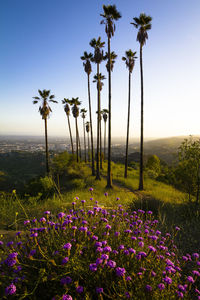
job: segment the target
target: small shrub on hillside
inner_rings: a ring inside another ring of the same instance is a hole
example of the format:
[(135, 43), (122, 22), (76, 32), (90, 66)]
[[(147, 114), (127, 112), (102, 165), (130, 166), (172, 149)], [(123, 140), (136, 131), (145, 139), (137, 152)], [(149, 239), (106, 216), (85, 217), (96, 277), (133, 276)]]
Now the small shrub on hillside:
[[(200, 292), (198, 288), (200, 272), (199, 253), (179, 257), (174, 238), (180, 229), (177, 226), (173, 237), (170, 233), (162, 234), (158, 228), (158, 221), (153, 218), (151, 210), (146, 212), (141, 209), (128, 213), (120, 205), (115, 209), (109, 211), (104, 208), (98, 207), (97, 203), (92, 200), (85, 201), (76, 197), (76, 203), (72, 202), (72, 207), (69, 211), (61, 212), (57, 216), (52, 215), (50, 211), (46, 211), (40, 219), (26, 220), (24, 224), (25, 228), (23, 233), (18, 232), (15, 241), (11, 241), (5, 245), (1, 240), (0, 245), (2, 260), (0, 266), (0, 292), (1, 298), (24, 299), (133, 299), (171, 299), (198, 299)], [(93, 208), (85, 209), (87, 204)]]
[(39, 195), (41, 200), (49, 197), (52, 197), (55, 192), (55, 185), (53, 180), (52, 177), (45, 176), (45, 177), (36, 178), (29, 183), (26, 188), (26, 193), (30, 195), (35, 197)]

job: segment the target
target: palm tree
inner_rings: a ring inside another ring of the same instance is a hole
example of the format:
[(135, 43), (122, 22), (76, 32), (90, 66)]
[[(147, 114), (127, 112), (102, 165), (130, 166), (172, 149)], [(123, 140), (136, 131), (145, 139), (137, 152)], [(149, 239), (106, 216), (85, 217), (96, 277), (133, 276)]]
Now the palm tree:
[[(96, 112), (97, 114), (97, 144), (98, 142), (97, 151), (97, 158), (98, 166), (99, 168), (99, 155), (100, 157), (100, 169), (103, 169), (102, 164), (102, 145), (101, 128), (101, 113), (100, 106), (101, 100), (100, 93), (104, 84), (103, 84), (102, 80), (105, 80), (105, 76), (100, 73), (97, 76), (97, 73), (94, 77), (94, 78), (93, 82), (97, 83), (98, 99), (98, 111)], [(96, 169), (100, 170), (98, 168)], [(98, 170), (97, 173), (99, 172)]]
[(93, 177), (95, 175), (94, 158), (94, 152), (93, 139), (93, 135), (92, 118), (91, 105), (90, 88), (90, 75), (92, 71), (91, 63), (92, 55), (93, 57), (92, 53), (89, 53), (89, 54), (85, 51), (83, 56), (81, 56), (81, 60), (85, 61), (83, 63), (84, 69), (87, 75), (88, 79), (88, 93), (89, 109), (90, 121), (91, 139), (91, 150), (92, 168), (92, 173)]
[(85, 156), (85, 163), (87, 161), (86, 156), (86, 146), (85, 131), (85, 119), (87, 110), (83, 108), (84, 109), (81, 109), (80, 113), (81, 111), (81, 116), (83, 119), (83, 126), (84, 138), (84, 142)]
[(108, 130), (108, 160), (107, 179), (107, 186), (108, 188), (112, 188), (111, 169), (111, 59), (110, 40), (113, 35), (114, 37), (115, 26), (114, 21), (118, 20), (121, 16), (121, 15), (117, 10), (115, 5), (109, 5), (107, 6), (103, 5), (103, 7), (104, 13), (100, 15), (104, 18), (101, 22), (101, 24), (105, 24), (105, 31), (107, 35), (108, 39), (108, 86), (109, 90), (108, 99), (108, 111), (109, 109), (108, 118), (109, 127)]
[(108, 115), (108, 110), (107, 109), (103, 109), (102, 111), (104, 122), (104, 160), (106, 157), (106, 126)]
[(127, 126), (127, 130), (126, 147), (125, 164), (125, 170), (124, 177), (127, 178), (128, 159), (128, 153), (129, 135), (129, 129), (130, 111), (130, 104), (131, 86), (131, 76), (135, 63), (136, 56), (136, 52), (132, 52), (131, 48), (130, 50), (126, 51), (124, 57), (122, 57), (122, 60), (125, 61), (126, 67), (128, 68), (129, 72), (129, 84), (128, 101), (128, 111)]
[(152, 25), (151, 26), (152, 17), (147, 15), (143, 13), (141, 13), (138, 19), (137, 17), (133, 18), (134, 22), (135, 23), (131, 23), (134, 27), (139, 28), (137, 36), (137, 40), (140, 44), (140, 65), (141, 85), (141, 129), (140, 148), (140, 166), (139, 185), (139, 190), (143, 190), (143, 184), (144, 178), (143, 170), (144, 166), (143, 159), (143, 105), (144, 101), (143, 86), (143, 70), (142, 51), (144, 45), (145, 45), (147, 38), (148, 40), (148, 35), (147, 31), (151, 29)]
[(100, 83), (101, 78), (99, 75), (99, 68), (100, 64), (104, 58), (103, 51), (104, 50), (100, 50), (104, 47), (105, 42), (101, 42), (101, 37), (100, 37), (96, 40), (95, 38), (91, 40), (90, 45), (90, 46), (94, 48), (94, 54), (92, 60), (94, 62), (97, 64), (97, 73), (94, 78), (97, 82), (97, 91), (98, 89), (97, 98), (98, 113), (97, 132), (97, 149), (96, 168), (96, 179), (98, 180), (102, 179), (100, 177), (99, 158), (99, 151), (100, 139), (99, 141), (100, 135), (100, 113), (101, 109), (100, 98), (100, 87), (102, 87), (101, 81)]
[(39, 101), (43, 101), (42, 102), (41, 106), (39, 106), (39, 111), (45, 124), (45, 141), (46, 159), (46, 170), (48, 176), (50, 171), (49, 166), (49, 158), (48, 145), (47, 126), (47, 119), (52, 111), (49, 105), (49, 102), (58, 103), (55, 99), (54, 101), (55, 96), (54, 95), (50, 95), (50, 90), (42, 90), (44, 91), (38, 90), (40, 97), (36, 96), (32, 98), (36, 100), (33, 101), (33, 104), (37, 104)]
[(70, 137), (71, 144), (72, 154), (74, 154), (73, 143), (72, 134), (71, 129), (69, 115), (70, 117), (70, 109), (69, 105), (71, 100), (70, 100), (66, 98), (65, 97), (63, 101), (62, 99), (62, 103), (64, 104), (64, 110), (67, 116), (68, 121), (68, 125), (69, 129)]
[(115, 60), (117, 57), (116, 53), (113, 51), (110, 53), (110, 65), (109, 64), (109, 57), (108, 52), (106, 52), (105, 59), (108, 59), (107, 63), (106, 64), (107, 71), (109, 72), (109, 66), (110, 66), (110, 70), (113, 71)]
[(88, 135), (88, 161), (90, 161), (90, 144), (89, 137), (90, 127), (90, 123), (88, 122), (86, 122), (86, 131)]
[(71, 101), (72, 106), (73, 104), (72, 111), (73, 117), (75, 118), (76, 134), (76, 150), (77, 162), (79, 162), (79, 135), (78, 126), (77, 119), (79, 115), (79, 108), (78, 106), (82, 103), (78, 100), (78, 96), (77, 98), (72, 98)]

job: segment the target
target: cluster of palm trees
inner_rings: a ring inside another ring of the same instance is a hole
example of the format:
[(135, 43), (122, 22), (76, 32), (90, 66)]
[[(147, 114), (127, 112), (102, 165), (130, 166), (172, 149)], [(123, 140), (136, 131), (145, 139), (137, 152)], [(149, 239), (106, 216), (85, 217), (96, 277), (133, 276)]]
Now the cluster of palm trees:
[[(105, 123), (104, 130), (104, 159), (106, 156), (106, 123), (108, 119), (107, 174), (107, 187), (112, 188), (111, 163), (111, 80), (111, 72), (113, 71), (115, 60), (117, 56), (111, 49), (111, 39), (114, 35), (115, 29), (115, 22), (122, 16), (117, 10), (115, 5), (103, 6), (103, 14), (99, 15), (104, 18), (100, 23), (105, 25), (105, 30), (107, 37), (107, 51), (104, 55), (103, 49), (106, 43), (101, 41), (101, 37), (94, 38), (90, 41), (90, 45), (93, 49), (94, 53), (87, 53), (86, 50), (81, 58), (83, 61), (84, 70), (87, 75), (88, 94), (89, 114), (89, 120), (85, 124), (86, 110), (82, 108), (80, 112), (83, 119), (84, 145), (84, 156), (85, 162), (87, 161), (86, 146), (86, 140), (85, 131), (87, 132), (88, 138), (88, 160), (91, 160), (92, 175), (96, 176), (97, 181), (101, 179), (100, 169), (102, 168), (102, 151), (101, 124), (102, 116)], [(139, 190), (143, 190), (143, 109), (144, 103), (143, 80), (143, 68), (142, 51), (148, 37), (147, 31), (151, 29), (151, 24), (152, 18), (143, 13), (137, 18), (133, 18), (134, 23), (130, 23), (136, 28), (138, 28), (137, 40), (140, 45), (140, 66), (141, 88), (141, 127), (140, 150), (140, 165)], [(77, 119), (79, 115), (79, 109), (80, 101), (76, 98), (68, 99), (64, 98), (62, 101), (67, 116), (68, 122), (71, 145), (72, 154), (74, 154), (74, 149), (71, 129), (69, 116), (70, 114), (70, 106), (72, 106), (72, 113), (75, 119), (76, 131), (76, 155), (77, 163), (81, 157), (81, 149), (79, 133)], [(128, 89), (128, 110), (127, 127), (126, 144), (125, 167), (124, 177), (127, 178), (128, 156), (129, 134), (131, 89), (131, 76), (135, 63), (136, 58), (136, 53), (129, 49), (122, 58), (129, 72)], [(50, 95), (50, 91), (45, 90), (39, 92), (40, 97), (34, 97), (33, 104), (37, 103), (41, 99), (43, 102), (39, 109), (41, 115), (45, 122), (46, 159), (47, 169), (47, 173), (49, 173), (48, 144), (47, 139), (47, 118), (52, 110), (47, 102), (58, 102), (54, 100), (54, 95)], [(96, 155), (96, 168), (95, 168), (94, 145), (91, 104), (90, 87), (90, 77), (92, 70), (92, 63), (95, 63), (97, 71), (93, 78), (93, 82), (95, 82), (97, 87), (97, 132)], [(106, 61), (106, 67), (108, 74), (108, 109), (101, 110), (101, 91), (103, 86), (103, 82), (106, 78), (100, 71), (100, 66), (103, 61)]]

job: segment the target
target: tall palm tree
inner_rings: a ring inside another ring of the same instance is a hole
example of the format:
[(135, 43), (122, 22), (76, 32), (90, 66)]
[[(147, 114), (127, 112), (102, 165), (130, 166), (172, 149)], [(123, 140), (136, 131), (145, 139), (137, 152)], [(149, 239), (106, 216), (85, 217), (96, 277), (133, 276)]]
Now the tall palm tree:
[(79, 162), (79, 135), (78, 126), (77, 119), (79, 115), (79, 108), (78, 106), (82, 103), (77, 99), (79, 99), (78, 97), (76, 98), (72, 98), (71, 100), (72, 106), (73, 104), (72, 111), (73, 117), (75, 118), (76, 134), (76, 152), (77, 162)]
[(124, 57), (122, 57), (122, 60), (125, 61), (126, 67), (128, 68), (129, 72), (129, 84), (128, 101), (128, 111), (127, 126), (127, 130), (126, 147), (125, 164), (125, 170), (124, 177), (127, 178), (128, 159), (128, 152), (129, 136), (129, 132), (130, 108), (130, 104), (131, 86), (131, 76), (135, 63), (136, 56), (136, 52), (132, 52), (131, 48), (130, 50), (126, 51)]
[(86, 131), (88, 135), (88, 161), (90, 161), (90, 141), (89, 137), (90, 129), (90, 123), (88, 122), (86, 122)]
[(42, 102), (41, 106), (39, 106), (39, 111), (45, 124), (45, 142), (46, 160), (46, 170), (48, 176), (50, 171), (49, 166), (49, 158), (48, 145), (47, 126), (47, 119), (52, 111), (49, 105), (49, 102), (58, 103), (55, 99), (54, 101), (55, 96), (54, 95), (50, 95), (50, 90), (42, 90), (44, 91), (38, 90), (40, 97), (37, 96), (33, 97), (34, 101), (33, 100), (33, 104), (37, 104), (39, 101), (43, 101)]
[(142, 51), (144, 45), (145, 45), (147, 38), (148, 40), (148, 35), (147, 31), (151, 29), (152, 25), (151, 26), (152, 17), (147, 15), (143, 13), (141, 13), (138, 19), (137, 17), (133, 18), (134, 22), (132, 23), (131, 23), (134, 27), (139, 28), (137, 36), (137, 40), (140, 44), (140, 65), (141, 85), (141, 128), (140, 147), (140, 166), (139, 185), (139, 190), (143, 190), (144, 186), (143, 187), (144, 177), (143, 171), (144, 167), (144, 163), (143, 156), (144, 156), (143, 151), (143, 117), (144, 113), (143, 110), (144, 102), (143, 83), (143, 68)]
[(102, 111), (104, 122), (104, 161), (106, 157), (106, 126), (108, 115), (108, 110), (107, 109), (103, 109)]
[(100, 150), (98, 151), (97, 149), (97, 160), (99, 164), (99, 156), (100, 158), (100, 169), (103, 169), (102, 162), (102, 143), (101, 126), (101, 118), (102, 120), (100, 106), (101, 100), (100, 93), (104, 84), (103, 84), (102, 80), (105, 80), (105, 76), (100, 73), (98, 75), (96, 74), (93, 81), (94, 82), (97, 84), (98, 98), (98, 109), (96, 113), (97, 113), (97, 141), (99, 146), (96, 148)]
[(83, 108), (80, 112), (81, 112), (81, 116), (83, 120), (83, 126), (84, 138), (84, 142), (85, 156), (85, 163), (87, 161), (86, 156), (86, 145), (85, 130), (85, 119), (87, 110)]
[(105, 31), (107, 35), (108, 39), (108, 87), (109, 91), (108, 96), (108, 111), (109, 109), (108, 118), (109, 127), (108, 130), (108, 161), (107, 180), (107, 186), (108, 188), (112, 188), (111, 167), (111, 59), (110, 40), (113, 35), (114, 37), (115, 26), (114, 21), (118, 20), (121, 16), (121, 15), (117, 10), (115, 5), (109, 5), (107, 6), (103, 5), (103, 7), (104, 13), (100, 15), (104, 18), (101, 22), (101, 24), (105, 24)]
[(67, 116), (68, 121), (68, 125), (69, 129), (70, 137), (71, 144), (72, 154), (74, 154), (73, 143), (71, 128), (69, 116), (70, 116), (70, 109), (69, 105), (71, 100), (70, 100), (66, 98), (65, 97), (62, 101), (62, 102), (64, 105), (64, 110)]
[(102, 179), (100, 177), (99, 158), (99, 154), (100, 136), (100, 113), (101, 109), (100, 98), (100, 87), (102, 87), (101, 81), (100, 83), (101, 77), (98, 75), (100, 74), (99, 69), (100, 63), (104, 60), (104, 56), (102, 48), (104, 47), (105, 42), (101, 42), (101, 37), (100, 37), (96, 40), (95, 38), (91, 40), (90, 45), (90, 46), (94, 48), (94, 54), (92, 60), (93, 62), (97, 64), (97, 71), (96, 78), (94, 77), (95, 80), (97, 80), (97, 91), (98, 89), (97, 96), (97, 101), (98, 113), (97, 132), (97, 147), (96, 166), (96, 179), (98, 180)]
[(92, 53), (89, 53), (89, 54), (85, 51), (83, 56), (81, 56), (81, 60), (85, 61), (83, 63), (84, 69), (87, 75), (88, 81), (88, 95), (89, 109), (90, 121), (91, 139), (91, 150), (92, 168), (92, 173), (93, 177), (95, 175), (94, 158), (94, 154), (93, 137), (93, 133), (92, 118), (91, 105), (90, 88), (90, 75), (92, 71), (91, 62), (92, 57), (93, 57)]

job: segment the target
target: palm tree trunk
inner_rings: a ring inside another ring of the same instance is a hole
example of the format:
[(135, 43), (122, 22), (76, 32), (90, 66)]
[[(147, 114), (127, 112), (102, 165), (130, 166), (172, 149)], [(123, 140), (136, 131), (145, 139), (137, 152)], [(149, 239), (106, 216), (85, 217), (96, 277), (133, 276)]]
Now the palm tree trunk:
[(104, 121), (104, 161), (106, 158), (106, 121)]
[(45, 144), (46, 158), (46, 168), (47, 176), (49, 176), (49, 159), (48, 144), (47, 129), (47, 120), (46, 118), (44, 119), (45, 125)]
[(77, 125), (77, 126), (78, 140), (79, 150), (80, 162), (82, 157), (81, 152), (81, 146), (79, 132), (78, 127), (78, 123)]
[(109, 109), (108, 116), (108, 160), (107, 177), (107, 188), (112, 188), (111, 168), (111, 77), (110, 60), (110, 39), (108, 36), (108, 61), (109, 65), (108, 76), (108, 85), (109, 89), (108, 98), (108, 111)]
[(144, 179), (143, 168), (143, 73), (142, 56), (142, 46), (140, 43), (140, 64), (141, 82), (141, 129), (140, 146), (140, 163), (139, 180), (139, 190), (143, 190), (143, 183)]
[(100, 126), (100, 169), (103, 169), (102, 162), (102, 138), (101, 123), (101, 114), (100, 116), (100, 122), (99, 120)]
[(88, 133), (88, 160), (90, 163), (90, 146), (89, 135), (89, 131)]
[(92, 175), (95, 176), (95, 172), (94, 159), (94, 154), (93, 139), (93, 135), (92, 120), (91, 105), (90, 90), (90, 78), (88, 73), (88, 96), (89, 106), (90, 122), (91, 138), (91, 151), (92, 167)]
[(75, 118), (76, 132), (76, 152), (77, 162), (79, 162), (79, 152), (78, 141), (79, 143), (78, 135), (78, 131), (77, 118)]
[(84, 138), (84, 142), (85, 156), (85, 164), (87, 162), (86, 155), (86, 144), (85, 131), (85, 126), (84, 117), (83, 119), (83, 126)]
[(97, 126), (97, 147), (96, 164), (96, 180), (100, 180), (101, 179), (100, 176), (99, 159), (99, 150), (100, 134), (100, 125), (99, 127), (100, 123), (100, 90), (99, 69), (99, 62), (97, 65), (97, 66), (98, 84), (97, 82), (98, 92), (98, 98), (97, 100), (98, 104), (97, 102), (98, 109)]
[(127, 127), (127, 131), (126, 146), (125, 164), (125, 170), (124, 177), (127, 178), (128, 161), (128, 154), (129, 138), (129, 130), (130, 114), (130, 102), (131, 86), (131, 73), (129, 70), (129, 87), (128, 102), (128, 112)]
[(73, 143), (72, 135), (71, 128), (70, 124), (69, 115), (67, 115), (68, 123), (69, 131), (70, 135), (70, 139), (71, 143), (72, 154), (74, 154)]

